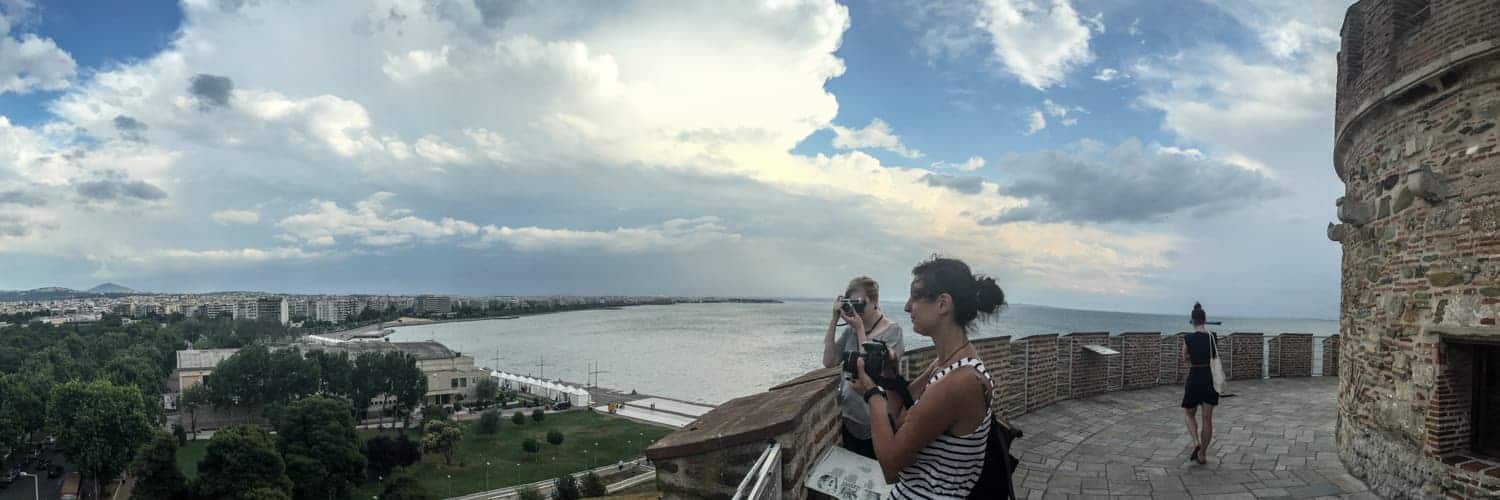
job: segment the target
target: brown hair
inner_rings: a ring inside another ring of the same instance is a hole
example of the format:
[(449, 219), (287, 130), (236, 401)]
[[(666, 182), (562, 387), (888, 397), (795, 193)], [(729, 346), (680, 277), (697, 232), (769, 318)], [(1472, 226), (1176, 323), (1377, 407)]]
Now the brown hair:
[(846, 289), (846, 298), (850, 292), (857, 290), (863, 292), (867, 297), (871, 303), (879, 304), (879, 285), (875, 280), (867, 276), (859, 276), (851, 280)]

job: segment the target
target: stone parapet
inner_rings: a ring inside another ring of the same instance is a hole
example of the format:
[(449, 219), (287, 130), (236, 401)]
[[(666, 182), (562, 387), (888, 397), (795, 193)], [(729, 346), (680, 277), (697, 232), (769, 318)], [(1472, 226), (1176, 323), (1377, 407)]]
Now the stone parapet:
[(686, 427), (652, 444), (646, 451), (646, 455), (657, 467), (657, 490), (670, 499), (729, 498), (757, 458), (772, 440), (782, 447), (782, 499), (801, 499), (807, 496), (801, 481), (820, 454), (839, 439), (840, 412), (836, 399), (840, 369), (835, 367), (817, 370), (761, 393), (735, 399), (718, 406)]
[(1267, 344), (1268, 377), (1307, 377), (1312, 375), (1312, 362), (1313, 338), (1312, 334), (1284, 333), (1270, 339)]
[[(1264, 342), (1264, 337), (1262, 333), (1238, 332), (1229, 336), (1227, 340), (1230, 347), (1230, 362), (1225, 362), (1226, 374), (1230, 380), (1257, 379), (1263, 378)], [(1219, 341), (1222, 350), (1225, 339), (1221, 337)]]
[[(728, 498), (767, 445), (774, 441), (782, 446), (782, 498), (800, 499), (808, 496), (802, 485), (814, 460), (839, 441), (840, 410), (836, 403), (839, 367), (812, 371), (764, 392), (725, 402), (685, 428), (653, 444), (645, 453), (657, 466), (657, 486), (665, 498)], [(994, 406), (1010, 419), (1043, 408), (1061, 400), (1086, 397), (1114, 391), (1181, 384), (1188, 367), (1180, 361), (1182, 334), (1163, 336), (1156, 332), (1131, 332), (1112, 337), (1108, 332), (1084, 332), (1065, 335), (1048, 334), (1020, 338), (992, 337), (972, 341), (995, 381)], [(898, 366), (907, 379), (920, 375), (937, 359), (933, 347), (908, 350)], [(1244, 347), (1237, 360), (1255, 365), (1254, 371), (1225, 359), (1226, 371), (1260, 374), (1261, 350)], [(1236, 334), (1220, 339), (1226, 355), (1235, 339), (1261, 339), (1259, 334)], [(1119, 354), (1101, 354), (1088, 349), (1087, 345), (1106, 346)]]

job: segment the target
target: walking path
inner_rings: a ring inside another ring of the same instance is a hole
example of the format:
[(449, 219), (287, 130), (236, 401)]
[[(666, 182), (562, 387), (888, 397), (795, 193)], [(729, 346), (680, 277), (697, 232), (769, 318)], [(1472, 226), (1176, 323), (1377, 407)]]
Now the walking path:
[(1016, 443), (1015, 455), (1022, 460), (1016, 474), (1018, 499), (1122, 498), (1197, 499), (1312, 498), (1376, 498), (1362, 481), (1348, 474), (1337, 455), (1334, 431), (1338, 380), (1332, 377), (1232, 381), (1228, 392), (1239, 395), (1222, 399), (1214, 418), (1215, 433), (1207, 466), (1186, 461), (1192, 445), (1180, 407), (1182, 388), (1171, 386), (1105, 394), (1085, 399), (1064, 401), (1015, 419), (1014, 424), (1025, 433)]

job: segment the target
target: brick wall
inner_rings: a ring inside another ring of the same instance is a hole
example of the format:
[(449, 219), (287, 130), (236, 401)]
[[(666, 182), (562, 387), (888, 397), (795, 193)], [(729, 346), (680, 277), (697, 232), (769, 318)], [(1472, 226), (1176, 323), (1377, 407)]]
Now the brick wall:
[(1322, 339), (1322, 376), (1338, 376), (1339, 372), (1339, 360), (1340, 356), (1339, 349), (1339, 336), (1335, 335)]
[(1057, 348), (1059, 337), (1053, 334), (1023, 338), (1022, 340), (1026, 346), (1026, 413), (1049, 405), (1057, 400), (1057, 386), (1059, 378), (1056, 369), (1059, 364), (1059, 358)]
[(1500, 136), (1500, 2), (1493, 0), (1361, 0), (1345, 16), (1337, 86), (1334, 167), (1345, 187), (1337, 225), (1330, 225), (1329, 238), (1341, 244), (1340, 337), (1324, 340), (1324, 373), (1341, 376), (1337, 440), (1342, 460), (1381, 497), (1500, 497), (1500, 483), (1484, 476), (1500, 465), (1462, 458), (1454, 452), (1466, 431), (1462, 371), (1464, 353), (1442, 347), (1454, 339), (1500, 340)]
[(1186, 376), (1188, 371), (1188, 363), (1182, 359), (1181, 352), (1185, 333), (1181, 332), (1173, 335), (1165, 336), (1160, 339), (1160, 348), (1158, 361), (1159, 365), (1158, 383), (1166, 385), (1176, 385), (1185, 383)]
[(1059, 336), (1054, 339), (1056, 356), (1054, 385), (1055, 395), (1054, 400), (1065, 400), (1073, 397), (1072, 383), (1073, 363), (1076, 358), (1072, 355), (1074, 339), (1066, 336)]
[(1267, 344), (1268, 376), (1273, 377), (1307, 377), (1312, 375), (1312, 348), (1313, 338), (1311, 334), (1299, 334), (1285, 333), (1272, 338)]
[(1127, 389), (1147, 388), (1158, 384), (1159, 377), (1161, 348), (1162, 342), (1160, 334), (1156, 332), (1127, 332), (1117, 338), (1118, 344), (1116, 350), (1120, 351), (1121, 377), (1120, 388)]
[(1428, 453), (1436, 457), (1449, 457), (1467, 449), (1471, 438), (1472, 376), (1473, 359), (1469, 350), (1459, 346), (1440, 344), (1434, 357), (1438, 359), (1439, 370), (1436, 391), (1426, 414), (1426, 444)]
[[(1068, 353), (1072, 357), (1071, 370), (1071, 398), (1083, 398), (1105, 392), (1107, 388), (1106, 381), (1109, 375), (1107, 358), (1117, 356), (1106, 356), (1084, 349), (1083, 345), (1099, 345), (1108, 346), (1110, 337), (1108, 332), (1075, 332), (1065, 337), (1072, 341)], [(1059, 357), (1064, 355), (1060, 350)]]
[[(1225, 360), (1226, 375), (1230, 380), (1253, 379), (1263, 378), (1264, 346), (1264, 336), (1260, 333), (1238, 332), (1229, 336), (1227, 340), (1230, 347), (1232, 363)], [(1220, 349), (1224, 347), (1226, 339), (1220, 338)]]
[(1007, 417), (1012, 418), (1022, 415), (1026, 412), (1027, 371), (1029, 362), (1027, 355), (1028, 344), (1024, 341), (1010, 342), (1009, 347), (1010, 355), (1006, 387), (1007, 391), (1002, 399)]

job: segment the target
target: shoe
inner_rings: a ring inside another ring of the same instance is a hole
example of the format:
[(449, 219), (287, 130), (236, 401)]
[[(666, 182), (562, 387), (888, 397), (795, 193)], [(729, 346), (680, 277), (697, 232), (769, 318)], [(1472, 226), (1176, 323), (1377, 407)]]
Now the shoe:
[(1206, 457), (1206, 450), (1200, 450), (1195, 453), (1196, 461), (1201, 465), (1205, 465), (1208, 463)]
[(1196, 461), (1198, 455), (1201, 448), (1200, 446), (1195, 446), (1192, 451), (1187, 461)]

